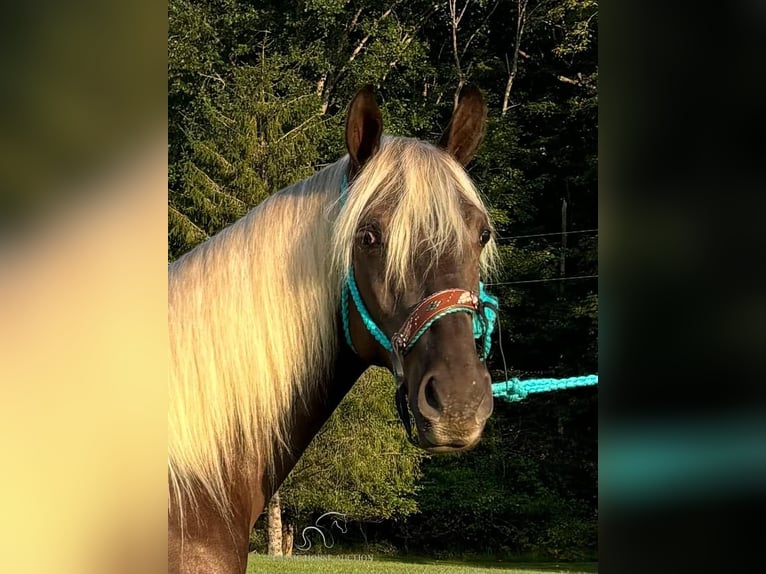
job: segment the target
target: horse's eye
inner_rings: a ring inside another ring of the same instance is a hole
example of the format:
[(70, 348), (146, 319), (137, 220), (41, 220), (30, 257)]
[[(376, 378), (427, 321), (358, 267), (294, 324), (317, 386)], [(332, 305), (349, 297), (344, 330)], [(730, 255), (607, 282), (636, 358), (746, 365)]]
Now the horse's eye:
[(379, 243), (379, 238), (375, 230), (367, 228), (360, 231), (362, 245), (367, 246), (371, 246), (375, 245)]
[(490, 230), (486, 229), (484, 230), (483, 230), (480, 237), (480, 241), (482, 245), (484, 245), (488, 243), (491, 238), (491, 234)]

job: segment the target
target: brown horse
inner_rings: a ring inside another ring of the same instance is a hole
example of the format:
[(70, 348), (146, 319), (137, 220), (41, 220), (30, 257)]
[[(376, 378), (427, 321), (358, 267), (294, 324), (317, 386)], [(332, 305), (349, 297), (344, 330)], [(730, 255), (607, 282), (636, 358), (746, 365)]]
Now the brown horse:
[(480, 275), (490, 270), (496, 254), (488, 213), (464, 168), (482, 141), (487, 109), (477, 88), (463, 88), (448, 130), (437, 145), (409, 138), (382, 136), (382, 118), (370, 87), (359, 90), (350, 105), (346, 123), (347, 155), (309, 178), (275, 194), (238, 221), (169, 266), (169, 324), (171, 355), (169, 386), (169, 572), (240, 573), (245, 571), (250, 530), (267, 502), (347, 392), (369, 365), (391, 368), (398, 381), (397, 406), (409, 433), (411, 410), (417, 431), (416, 443), (434, 453), (469, 449), (478, 441), (493, 404), (489, 374), (476, 343), (477, 316), (484, 320), (479, 286)]

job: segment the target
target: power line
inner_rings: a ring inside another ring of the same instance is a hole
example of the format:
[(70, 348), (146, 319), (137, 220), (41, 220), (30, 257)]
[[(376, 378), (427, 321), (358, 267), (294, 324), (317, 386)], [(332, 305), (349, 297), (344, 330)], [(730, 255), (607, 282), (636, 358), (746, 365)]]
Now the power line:
[(574, 276), (559, 278), (540, 279), (534, 280), (526, 280), (507, 282), (487, 283), (486, 286), (502, 286), (522, 284), (541, 283), (557, 281), (565, 281), (572, 280), (585, 279), (598, 278), (598, 274), (593, 275)]
[(597, 232), (598, 228), (593, 229), (577, 230), (573, 231), (561, 232), (554, 232), (535, 234), (524, 235), (503, 237), (504, 236), (497, 236), (496, 239), (499, 240), (512, 240), (525, 238), (544, 237), (546, 236), (578, 234), (584, 233)]

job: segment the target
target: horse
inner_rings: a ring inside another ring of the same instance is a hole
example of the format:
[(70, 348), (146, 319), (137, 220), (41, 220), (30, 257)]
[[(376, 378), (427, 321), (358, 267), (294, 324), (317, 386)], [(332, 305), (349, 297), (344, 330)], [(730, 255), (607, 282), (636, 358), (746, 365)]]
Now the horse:
[(346, 155), (309, 178), (278, 191), (247, 214), (169, 265), (168, 310), (170, 353), (168, 436), (168, 571), (180, 573), (244, 573), (250, 532), (265, 505), (350, 388), (370, 365), (384, 366), (396, 375), (396, 405), (410, 440), (432, 453), (458, 452), (475, 446), (494, 407), (486, 356), (497, 301), (483, 291), (481, 280), (496, 264), (497, 250), (488, 211), (465, 169), (477, 151), (485, 132), (487, 107), (477, 87), (464, 86), (445, 132), (436, 144), (413, 138), (383, 135), (383, 119), (371, 86), (358, 90), (348, 106), (345, 125)]

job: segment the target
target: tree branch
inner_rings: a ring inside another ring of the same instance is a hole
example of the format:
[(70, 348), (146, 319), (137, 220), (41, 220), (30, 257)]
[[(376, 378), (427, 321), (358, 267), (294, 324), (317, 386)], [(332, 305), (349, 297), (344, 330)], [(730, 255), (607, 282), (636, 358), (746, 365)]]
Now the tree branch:
[(217, 72), (213, 75), (206, 74), (202, 72), (198, 72), (199, 75), (203, 77), (208, 79), (215, 80), (221, 83), (223, 88), (225, 89), (226, 87), (226, 83)]
[(209, 239), (209, 235), (202, 229), (197, 225), (187, 216), (174, 207), (170, 204), (168, 204), (168, 209), (178, 218), (186, 224), (193, 228), (193, 230), (205, 240)]
[(287, 132), (277, 139), (275, 143), (279, 143), (280, 142), (298, 130), (302, 129), (305, 126), (314, 120), (319, 116), (313, 115), (299, 125), (293, 128)]
[(473, 40), (474, 40), (483, 27), (488, 21), (499, 5), (501, 0), (497, 0), (492, 8), (481, 23), (474, 32), (469, 38), (464, 47), (461, 54), (461, 57), (464, 57), (468, 48)]
[(557, 78), (559, 81), (577, 86), (579, 86), (578, 87), (582, 85), (580, 81), (572, 79), (562, 75), (559, 75)]
[[(323, 114), (326, 112), (332, 92), (337, 84), (346, 72), (349, 66), (355, 59), (365, 48), (373, 33), (369, 32), (357, 45), (346, 62), (344, 63), (332, 78), (328, 72), (324, 77), (317, 85), (318, 92), (321, 97), (322, 101), (321, 109)], [(398, 2), (395, 2), (392, 6), (385, 11), (382, 15), (375, 20), (371, 27), (372, 31), (376, 29), (378, 25), (392, 13)], [(352, 21), (355, 27), (359, 14), (357, 13)]]
[(355, 14), (351, 22), (348, 27), (348, 31), (352, 31), (356, 28), (358, 21), (358, 19), (362, 12), (362, 8), (359, 8), (359, 9)]
[(247, 209), (248, 207), (246, 203), (240, 199), (222, 190), (219, 184), (215, 182), (211, 177), (200, 168), (192, 161), (191, 164), (192, 168), (196, 170), (210, 185), (213, 192), (233, 201), (241, 206), (242, 208)]

